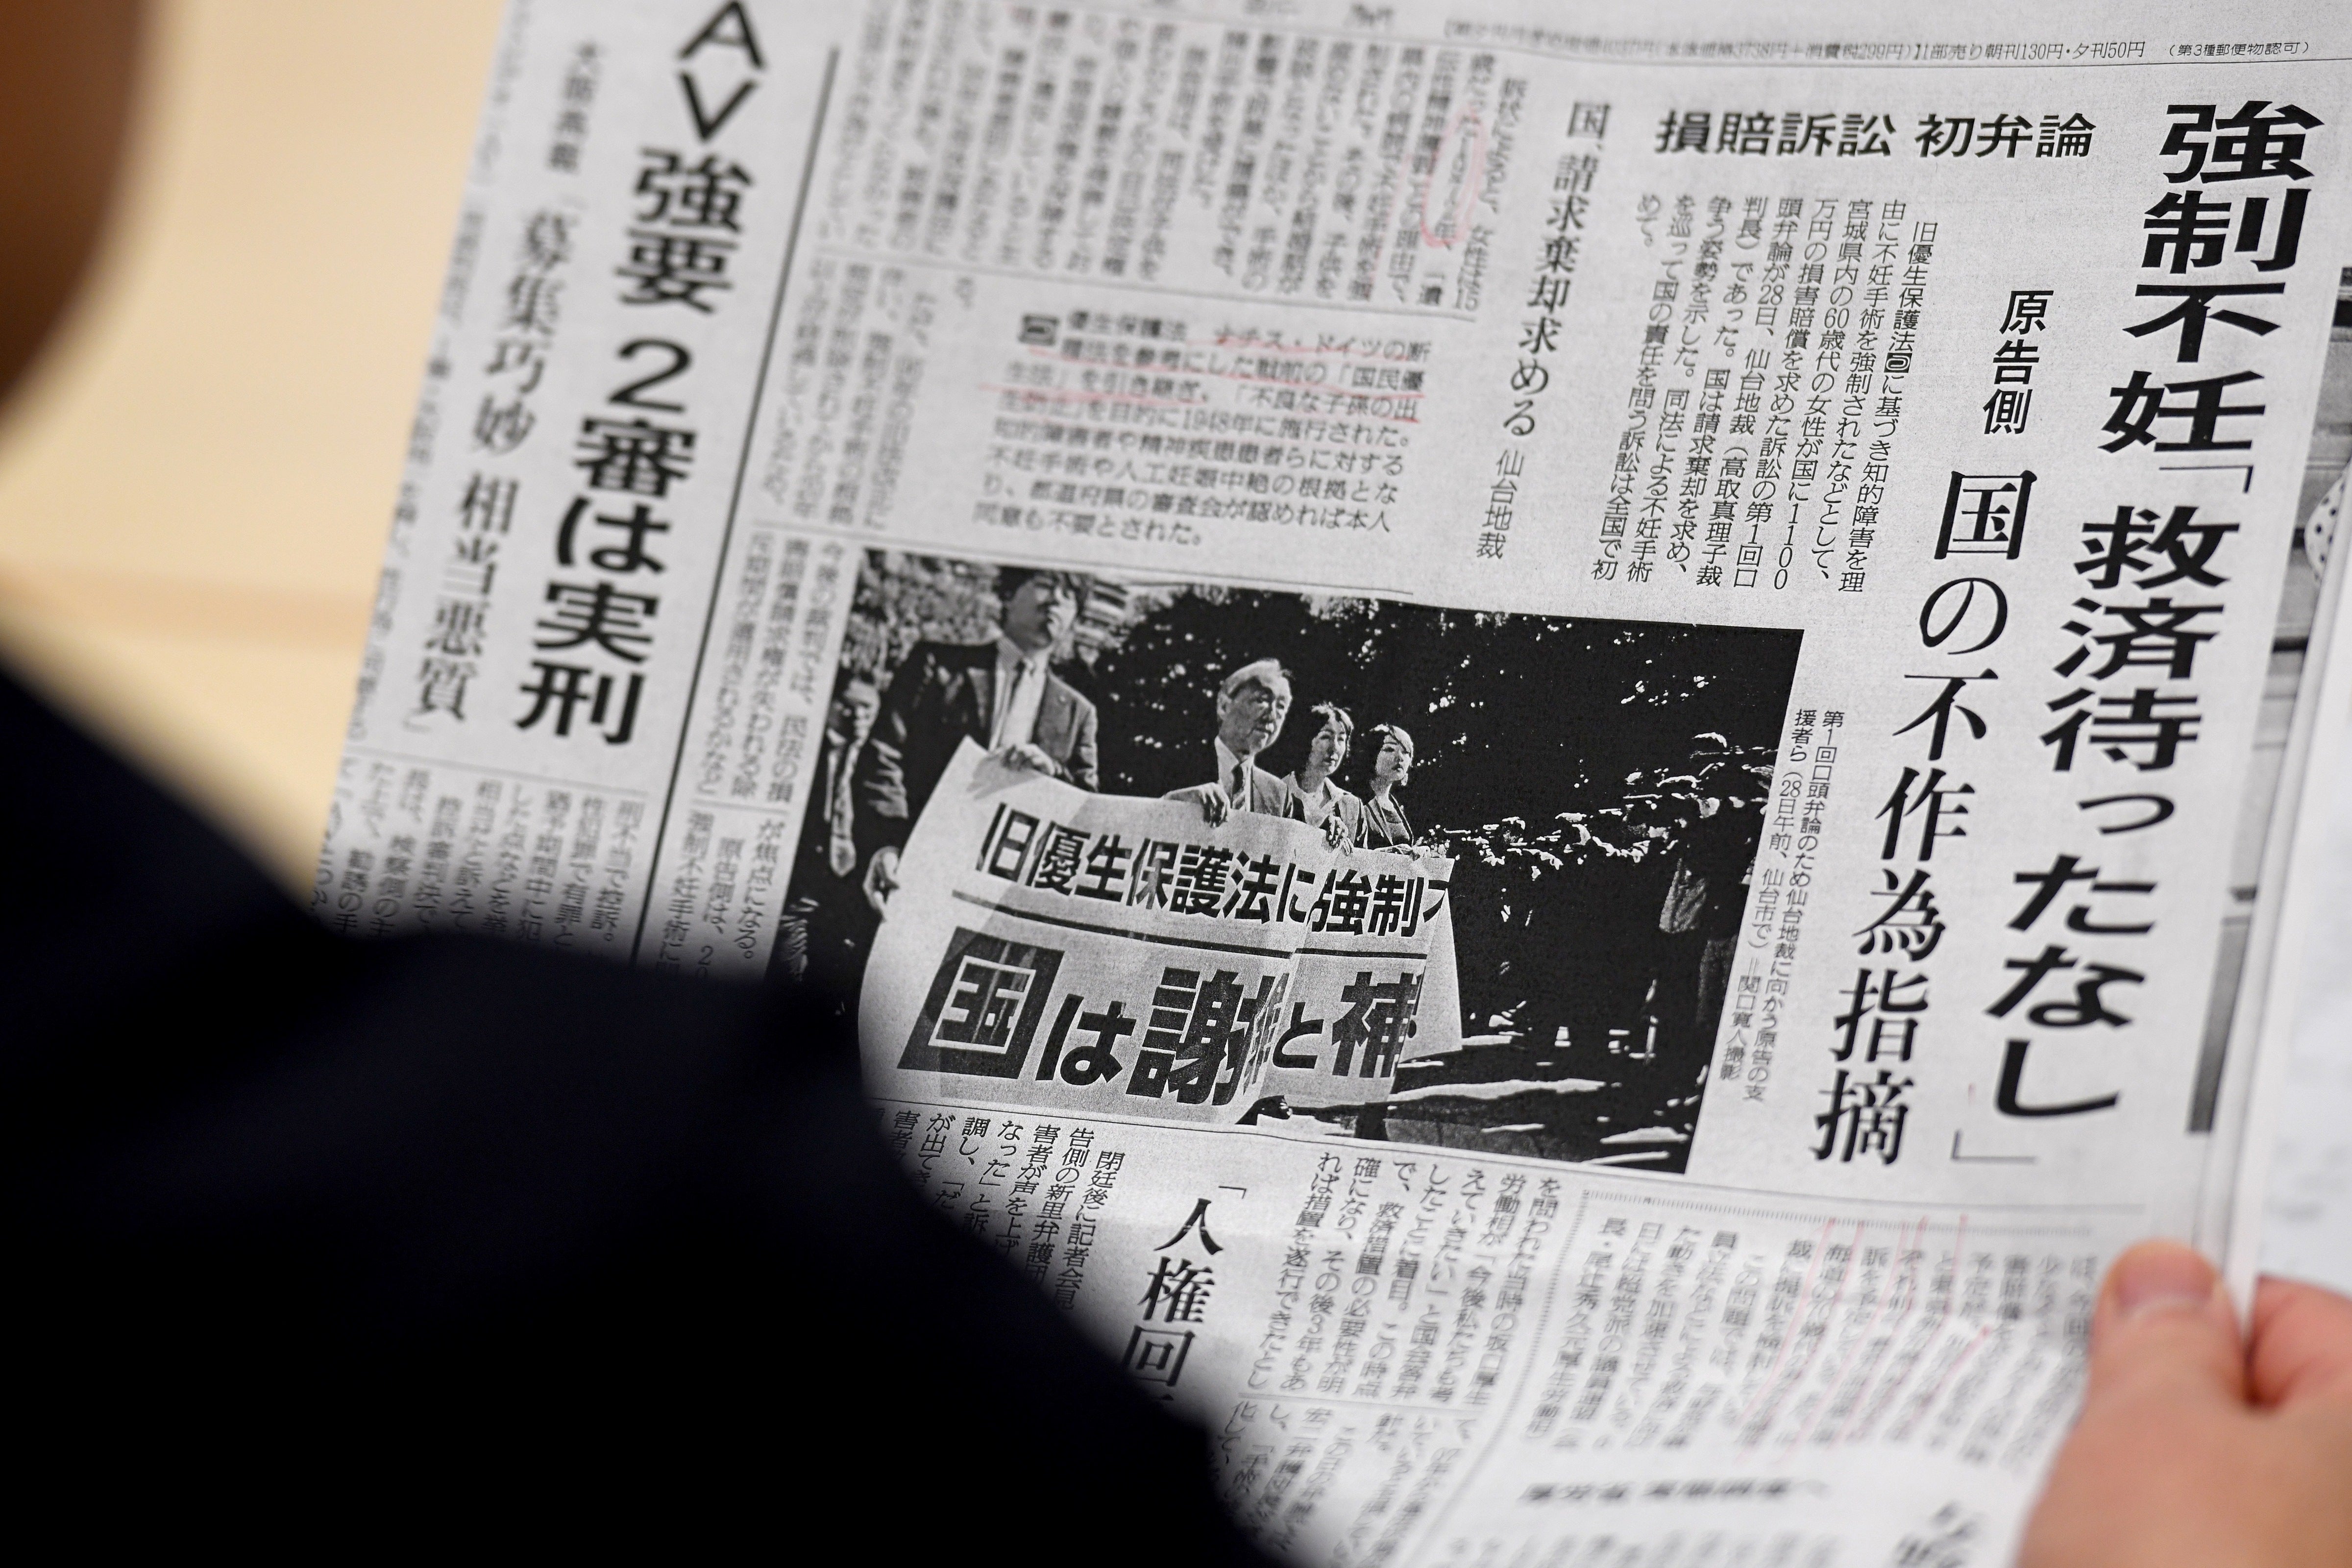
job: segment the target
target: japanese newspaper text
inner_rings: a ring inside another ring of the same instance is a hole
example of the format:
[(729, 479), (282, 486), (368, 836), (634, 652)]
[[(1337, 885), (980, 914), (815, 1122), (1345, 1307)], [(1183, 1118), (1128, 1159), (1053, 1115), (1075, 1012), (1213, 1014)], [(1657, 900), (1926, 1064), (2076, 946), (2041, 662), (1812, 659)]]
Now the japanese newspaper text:
[(461, 208), (313, 903), (346, 933), (476, 932), (711, 981), (814, 984), (855, 1009), (877, 1124), (919, 1189), (1211, 1437), (1223, 1499), (1269, 1550), (1296, 1563), (2000, 1563), (2076, 1403), (2089, 1310), (2106, 1260), (2152, 1233), (2246, 1257), (2240, 1189), (2274, 912), (2336, 582), (2322, 570), (2352, 378), (2352, 23), (2336, 5), (1881, 7), (1402, 0), (512, 0)]

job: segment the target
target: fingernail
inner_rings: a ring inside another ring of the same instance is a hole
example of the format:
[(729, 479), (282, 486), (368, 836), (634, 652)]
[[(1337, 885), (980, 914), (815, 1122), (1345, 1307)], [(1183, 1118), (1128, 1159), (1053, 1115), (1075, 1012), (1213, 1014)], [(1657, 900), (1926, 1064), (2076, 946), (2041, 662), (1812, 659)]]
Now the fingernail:
[(2219, 1276), (2199, 1253), (2180, 1246), (2138, 1247), (2117, 1263), (2115, 1283), (2116, 1303), (2122, 1316), (2128, 1319), (2157, 1311), (2184, 1308), (2202, 1310), (2213, 1298)]

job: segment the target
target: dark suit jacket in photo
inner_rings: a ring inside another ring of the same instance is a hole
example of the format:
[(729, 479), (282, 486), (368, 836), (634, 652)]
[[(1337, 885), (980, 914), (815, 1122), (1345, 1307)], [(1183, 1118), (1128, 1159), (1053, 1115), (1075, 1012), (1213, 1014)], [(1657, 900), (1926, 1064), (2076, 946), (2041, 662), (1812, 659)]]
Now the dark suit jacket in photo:
[[(796, 879), (805, 872), (813, 884), (820, 873), (826, 879), (835, 878), (830, 860), (836, 809), (846, 805), (849, 821), (840, 824), (854, 845), (856, 841), (856, 778), (867, 742), (851, 743), (828, 732), (820, 742), (818, 764), (811, 782), (812, 793), (803, 817), (800, 842), (794, 862)], [(835, 770), (845, 766), (852, 774), (851, 799), (841, 803), (835, 793)], [(840, 878), (856, 882), (861, 870), (855, 866)]]
[[(986, 747), (994, 709), (997, 647), (994, 641), (973, 645), (925, 642), (915, 647), (891, 680), (860, 762), (857, 791), (862, 858), (882, 846), (901, 847), (961, 742), (967, 737)], [(1055, 776), (1090, 792), (1098, 788), (1097, 710), (1091, 702), (1049, 669), (1042, 694), (1032, 740), (1054, 763)]]
[[(1294, 792), (1282, 779), (1252, 763), (1249, 767), (1250, 800), (1247, 809), (1251, 812), (1303, 820), (1303, 811)], [(1223, 785), (1213, 778), (1211, 782), (1170, 792), (1163, 798), (1202, 805), (1212, 793), (1222, 793)], [(1209, 763), (1213, 775), (1218, 764), (1213, 752)]]

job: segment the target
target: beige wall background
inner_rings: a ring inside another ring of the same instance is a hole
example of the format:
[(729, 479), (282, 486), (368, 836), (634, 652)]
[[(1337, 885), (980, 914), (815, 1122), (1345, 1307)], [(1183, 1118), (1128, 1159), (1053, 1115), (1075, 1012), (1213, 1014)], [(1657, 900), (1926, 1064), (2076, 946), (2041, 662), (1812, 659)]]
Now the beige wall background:
[(501, 7), (494, 0), (162, 0), (154, 5), (125, 179), (97, 268), (58, 337), (0, 419), (0, 652), (16, 672), (163, 779), (246, 845), (290, 887), (308, 888), (361, 653), (365, 621)]

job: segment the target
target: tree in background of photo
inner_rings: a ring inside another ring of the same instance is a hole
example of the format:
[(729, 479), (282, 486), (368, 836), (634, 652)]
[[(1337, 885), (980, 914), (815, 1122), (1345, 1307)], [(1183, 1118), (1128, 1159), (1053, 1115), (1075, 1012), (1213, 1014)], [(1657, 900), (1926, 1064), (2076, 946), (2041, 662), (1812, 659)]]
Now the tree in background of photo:
[[(1528, 818), (1622, 805), (1626, 775), (1683, 758), (1692, 735), (1716, 731), (1739, 747), (1775, 747), (1796, 658), (1798, 633), (1484, 614), (1353, 599), (1316, 600), (1287, 594), (1204, 588), (1177, 592), (1149, 606), (1078, 677), (1102, 712), (1104, 790), (1152, 795), (1193, 782), (1216, 682), (1228, 670), (1255, 658), (1275, 657), (1290, 668), (1297, 709), (1328, 700), (1349, 709), (1360, 733), (1377, 721), (1402, 722), (1417, 742), (1409, 807), (1415, 822), (1460, 832), (1513, 816)], [(1278, 773), (1296, 766), (1308, 736), (1295, 723), (1263, 764)], [(1369, 757), (1351, 757), (1342, 780), (1360, 784)]]
[(863, 676), (886, 689), (891, 673), (917, 643), (927, 640), (958, 643), (981, 643), (994, 633), (1000, 605), (993, 590), (995, 567), (944, 557), (919, 556), (870, 552), (858, 578), (841, 658), (841, 674)]
[[(1452, 898), (1465, 1031), (1475, 1042), (1403, 1076), (1418, 1097), (1389, 1118), (1398, 1135), (1568, 1159), (1640, 1160), (1647, 1169), (1683, 1169), (1704, 1089), (1723, 996), (1720, 958), (1700, 966), (1713, 932), (1685, 929), (1692, 910), (1671, 912), (1679, 870), (1709, 862), (1708, 922), (1736, 922), (1795, 669), (1801, 637), (1790, 631), (1568, 620), (1220, 588), (1173, 591), (1146, 605), (1081, 677), (1102, 712), (1104, 789), (1150, 795), (1192, 782), (1204, 766), (1210, 693), (1223, 672), (1254, 658), (1276, 657), (1291, 668), (1297, 710), (1328, 700), (1351, 710), (1360, 738), (1375, 722), (1399, 722), (1417, 742), (1412, 784), (1399, 793), (1423, 839), (1456, 859)], [(1263, 763), (1277, 774), (1293, 767), (1310, 736), (1297, 721)], [(1371, 758), (1361, 740), (1339, 777), (1361, 793)]]

